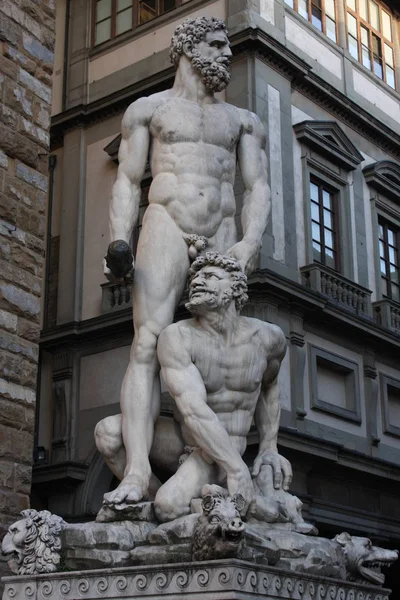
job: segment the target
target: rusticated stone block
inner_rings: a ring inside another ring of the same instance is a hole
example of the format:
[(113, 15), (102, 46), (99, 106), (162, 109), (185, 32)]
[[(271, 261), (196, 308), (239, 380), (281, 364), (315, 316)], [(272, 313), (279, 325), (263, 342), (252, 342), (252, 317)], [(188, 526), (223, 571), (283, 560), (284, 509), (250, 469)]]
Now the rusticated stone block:
[(29, 465), (15, 464), (14, 475), (14, 483), (13, 487), (15, 491), (20, 493), (29, 495), (31, 487), (32, 467)]
[(2, 494), (0, 496), (0, 512), (5, 512), (9, 514), (19, 515), (21, 511), (29, 507), (29, 497), (25, 494), (19, 494), (12, 492), (2, 491)]
[(21, 462), (30, 465), (32, 460), (33, 436), (31, 433), (24, 431), (17, 430), (13, 428), (0, 424), (0, 437), (1, 441), (0, 448), (0, 458), (2, 458), (16, 462)]
[(20, 337), (30, 341), (36, 344), (39, 342), (40, 328), (38, 323), (33, 323), (30, 321), (21, 317), (18, 320), (18, 327), (17, 332)]
[(3, 377), (7, 381), (15, 382), (30, 388), (35, 389), (36, 383), (36, 365), (25, 360), (21, 360), (20, 356), (11, 354), (3, 351), (0, 356), (0, 377)]
[(0, 302), (4, 307), (8, 307), (18, 314), (38, 319), (40, 311), (40, 300), (34, 295), (8, 283), (0, 283)]
[[(18, 159), (33, 167), (36, 167), (38, 153), (38, 149), (35, 143), (1, 123), (0, 124), (0, 137), (2, 149), (6, 152), (8, 156)], [(24, 168), (28, 170), (28, 167)]]
[(12, 489), (14, 486), (14, 465), (12, 462), (0, 461), (0, 486), (3, 487)]

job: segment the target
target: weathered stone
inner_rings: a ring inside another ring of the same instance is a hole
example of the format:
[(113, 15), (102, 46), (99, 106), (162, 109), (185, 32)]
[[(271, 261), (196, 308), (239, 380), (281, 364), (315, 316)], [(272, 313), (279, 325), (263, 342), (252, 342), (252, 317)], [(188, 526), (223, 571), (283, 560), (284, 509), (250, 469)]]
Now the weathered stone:
[(14, 80), (18, 79), (17, 78), (18, 71), (17, 67), (14, 62), (7, 57), (3, 55), (0, 55), (0, 72), (2, 72), (2, 74), (12, 78)]
[(33, 117), (33, 96), (32, 92), (10, 80), (6, 85), (5, 99), (5, 103), (14, 109), (25, 115), (29, 117)]
[(46, 148), (49, 146), (49, 134), (41, 128), (35, 125), (30, 121), (22, 117), (20, 120), (19, 131), (26, 134), (30, 139), (38, 143), (42, 146)]
[(14, 46), (18, 46), (20, 35), (20, 30), (17, 24), (12, 21), (4, 14), (0, 11), (0, 41), (6, 41), (14, 45)]
[(47, 191), (48, 184), (47, 177), (39, 173), (35, 170), (17, 161), (16, 170), (16, 177), (44, 191)]
[(45, 221), (44, 216), (37, 215), (35, 211), (30, 210), (27, 206), (21, 205), (19, 208), (17, 219), (17, 225), (20, 229), (25, 231), (34, 235), (40, 236), (44, 235), (45, 225)]
[[(2, 458), (17, 462), (22, 462), (27, 464), (31, 464), (33, 444), (33, 436), (31, 433), (13, 428), (0, 424), (0, 437), (1, 441), (0, 448), (0, 458)], [(1, 385), (1, 379), (0, 381), (0, 387)], [(0, 394), (2, 393), (0, 388)]]
[(8, 462), (0, 461), (0, 486), (13, 489), (14, 485), (14, 465), (12, 462)]
[(16, 129), (18, 125), (18, 114), (13, 110), (9, 107), (4, 104), (5, 103), (0, 103), (0, 118), (4, 125)]
[(158, 564), (167, 563), (191, 562), (191, 543), (182, 544), (175, 544), (167, 546), (140, 546), (131, 551), (131, 564), (135, 565)]
[(25, 418), (24, 407), (15, 402), (10, 401), (4, 398), (0, 398), (0, 423), (8, 426), (20, 428), (21, 424), (24, 424)]
[(23, 340), (17, 336), (11, 333), (6, 332), (2, 332), (0, 340), (0, 346), (2, 349), (12, 353), (17, 354), (24, 356), (33, 362), (37, 360), (38, 355), (37, 346), (33, 344)]
[(17, 329), (18, 323), (18, 319), (16, 315), (12, 313), (2, 310), (0, 310), (0, 328), (8, 331), (12, 333), (15, 333)]
[(21, 356), (14, 355), (4, 351), (0, 354), (0, 377), (3, 377), (7, 381), (11, 381), (33, 389), (35, 389), (36, 383), (36, 366), (33, 364), (25, 360), (21, 360)]
[(18, 515), (24, 509), (28, 508), (29, 504), (29, 498), (25, 493), (24, 495), (13, 492), (2, 491), (0, 495), (0, 512), (6, 512), (10, 514)]
[(52, 74), (54, 58), (54, 53), (47, 48), (26, 32), (23, 32), (22, 41), (23, 39), (23, 47), (33, 58), (37, 59), (42, 66), (42, 68), (47, 67)]
[(155, 522), (155, 517), (153, 503), (151, 502), (142, 502), (134, 504), (128, 504), (124, 503), (113, 505), (115, 504), (103, 504), (96, 518), (96, 522), (123, 521), (142, 521)]
[(16, 239), (22, 243), (25, 243), (26, 237), (26, 233), (20, 230), (14, 225), (6, 221), (0, 220), (0, 235)]
[[(37, 145), (25, 137), (6, 126), (0, 123), (0, 142), (3, 149), (8, 155), (22, 161), (35, 168), (37, 162), (38, 150)], [(26, 167), (27, 170), (30, 167)]]
[(32, 390), (25, 387), (21, 385), (10, 382), (0, 378), (0, 394), (6, 397), (28, 403), (29, 404), (34, 404), (35, 400), (35, 394)]
[(14, 490), (20, 493), (29, 495), (30, 493), (31, 487), (32, 467), (29, 465), (15, 464), (14, 475)]
[(26, 71), (24, 69), (20, 68), (19, 78), (20, 82), (24, 85), (34, 93), (40, 98), (49, 104), (51, 103), (51, 88), (47, 85), (40, 82)]
[[(36, 68), (36, 63), (28, 57), (17, 50), (11, 46), (7, 46), (5, 50), (5, 55), (9, 57), (16, 63), (23, 68), (32, 75), (34, 75)], [(19, 70), (16, 71), (19, 73)], [(16, 79), (17, 81), (17, 76)]]
[(38, 319), (40, 312), (40, 300), (32, 294), (8, 283), (4, 283), (0, 282), (0, 303), (14, 310), (19, 314), (26, 315)]
[(15, 21), (20, 25), (24, 25), (24, 14), (23, 10), (16, 5), (16, 3), (9, 0), (2, 0), (2, 4), (1, 6), (2, 12)]
[(3, 240), (0, 235), (0, 260), (4, 260), (9, 261), (11, 257), (11, 245), (7, 242)]
[(20, 337), (33, 342), (36, 344), (39, 342), (40, 332), (40, 328), (38, 323), (34, 323), (26, 319), (19, 317), (18, 322), (18, 327), (17, 332)]
[(0, 192), (0, 208), (3, 218), (7, 220), (11, 224), (16, 224), (17, 214), (17, 206), (10, 197), (6, 194)]
[[(29, 291), (36, 295), (40, 295), (41, 291), (41, 284), (42, 282), (40, 278), (14, 265), (0, 261), (0, 267), (2, 270), (4, 279)], [(34, 316), (34, 312), (29, 312), (28, 316)]]
[(51, 114), (50, 107), (46, 104), (38, 100), (34, 103), (34, 117), (35, 121), (42, 127), (48, 131), (50, 124), (50, 116)]
[(11, 253), (12, 261), (20, 267), (29, 271), (35, 275), (40, 276), (42, 271), (43, 259), (40, 255), (19, 244), (13, 244), (12, 246)]

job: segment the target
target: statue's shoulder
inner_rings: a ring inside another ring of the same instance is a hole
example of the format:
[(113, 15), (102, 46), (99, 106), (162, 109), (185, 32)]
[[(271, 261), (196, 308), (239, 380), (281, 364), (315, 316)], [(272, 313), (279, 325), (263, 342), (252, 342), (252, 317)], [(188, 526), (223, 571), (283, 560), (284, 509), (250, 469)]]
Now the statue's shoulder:
[(246, 109), (237, 108), (240, 116), (242, 129), (243, 133), (246, 133), (254, 135), (258, 137), (264, 138), (266, 134), (264, 126), (261, 121), (257, 114), (256, 114)]
[(256, 319), (251, 319), (257, 327), (257, 332), (263, 344), (268, 352), (279, 355), (285, 353), (287, 344), (285, 335), (281, 328), (277, 325)]
[(167, 90), (148, 96), (144, 96), (136, 100), (129, 105), (124, 115), (122, 122), (122, 128), (128, 130), (132, 128), (132, 126), (149, 123), (156, 109), (171, 97), (171, 90)]
[(187, 319), (179, 322), (168, 325), (161, 333), (159, 337), (159, 344), (171, 343), (180, 345), (186, 339), (187, 339), (193, 329), (193, 319)]

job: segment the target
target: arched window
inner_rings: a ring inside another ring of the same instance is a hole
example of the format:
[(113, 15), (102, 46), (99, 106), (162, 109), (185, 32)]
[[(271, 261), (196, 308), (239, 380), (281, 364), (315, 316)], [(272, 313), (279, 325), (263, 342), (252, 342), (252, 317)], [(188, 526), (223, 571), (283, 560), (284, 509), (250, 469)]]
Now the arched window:
[(337, 42), (337, 30), (336, 25), (337, 21), (336, 8), (336, 0), (285, 0), (285, 3), (288, 5), (311, 23), (333, 41)]
[(346, 0), (347, 6), (347, 18), (348, 48), (351, 55), (391, 87), (395, 89), (396, 85), (394, 58), (394, 51), (393, 20), (390, 11), (382, 4), (374, 0)]

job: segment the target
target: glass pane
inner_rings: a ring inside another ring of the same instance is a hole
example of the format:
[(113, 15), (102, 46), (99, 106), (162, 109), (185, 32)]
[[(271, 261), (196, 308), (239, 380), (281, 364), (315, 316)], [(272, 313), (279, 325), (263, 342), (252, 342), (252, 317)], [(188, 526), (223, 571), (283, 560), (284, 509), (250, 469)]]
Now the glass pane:
[(382, 259), (380, 259), (380, 270), (382, 274), (386, 274), (386, 262)]
[(101, 21), (111, 16), (111, 0), (100, 0), (97, 2), (96, 9), (96, 22)]
[(362, 62), (364, 66), (370, 70), (372, 69), (371, 64), (370, 53), (368, 49), (363, 44), (362, 49)]
[(117, 14), (116, 25), (116, 31), (117, 35), (129, 30), (132, 29), (132, 8), (128, 8), (128, 9), (121, 12)]
[(161, 7), (162, 12), (165, 12), (174, 9), (176, 6), (176, 1), (174, 0), (164, 0), (162, 3), (162, 9)]
[(357, 21), (355, 17), (353, 17), (349, 12), (348, 15), (348, 30), (349, 32), (353, 37), (357, 39), (358, 35), (357, 34)]
[(392, 285), (392, 299), (397, 302), (400, 302), (400, 289), (398, 286)]
[(382, 238), (383, 240), (384, 234), (384, 230), (383, 225), (379, 224), (379, 234), (380, 238)]
[(382, 289), (382, 293), (384, 296), (388, 296), (388, 287), (386, 279), (381, 278)]
[(366, 21), (368, 21), (367, 2), (367, 0), (359, 0), (359, 13), (362, 18)]
[(298, 3), (298, 11), (300, 15), (308, 20), (308, 9), (306, 0), (299, 0)]
[(382, 62), (378, 57), (374, 56), (374, 73), (381, 79), (383, 79), (383, 73)]
[(333, 224), (333, 215), (330, 211), (326, 210), (324, 210), (323, 213), (324, 222), (324, 226), (329, 228), (333, 230), (334, 229)]
[(314, 259), (320, 261), (321, 261), (321, 246), (319, 243), (315, 242), (313, 242), (313, 251)]
[(399, 271), (396, 267), (392, 267), (391, 270), (390, 276), (392, 283), (400, 284), (399, 283)]
[(387, 66), (386, 69), (386, 81), (388, 85), (394, 89), (395, 89), (395, 75), (394, 71), (391, 67)]
[(323, 203), (324, 207), (332, 210), (332, 196), (327, 190), (323, 190)]
[(96, 25), (96, 39), (94, 43), (99, 44), (111, 38), (111, 19), (108, 19)]
[(377, 57), (381, 58), (382, 56), (382, 48), (381, 39), (379, 38), (374, 34), (372, 34), (372, 48), (373, 52)]
[(387, 232), (388, 234), (388, 243), (392, 246), (396, 247), (395, 238), (395, 232), (392, 230), (388, 228)]
[(117, 0), (117, 12), (119, 12), (127, 8), (132, 7), (132, 0)]
[(369, 22), (376, 30), (380, 31), (379, 18), (379, 8), (377, 4), (371, 0), (369, 2), (369, 12), (370, 18)]
[(369, 38), (369, 33), (367, 29), (365, 27), (361, 26), (360, 31), (361, 29), (361, 38), (362, 44), (363, 44), (367, 47), (369, 47), (370, 43)]
[(385, 257), (385, 245), (383, 241), (381, 239), (379, 243), (380, 257), (383, 258)]
[(353, 10), (354, 11), (356, 11), (356, 1), (354, 0), (347, 0), (347, 6)]
[(393, 49), (389, 46), (386, 44), (384, 44), (384, 48), (385, 58), (386, 64), (387, 64), (393, 68), (394, 66)]
[(397, 253), (393, 247), (389, 246), (389, 260), (392, 265), (397, 265)]
[(331, 17), (334, 21), (336, 20), (335, 9), (335, 5), (334, 0), (325, 0), (325, 11), (327, 15)]
[(322, 11), (318, 8), (313, 5), (312, 6), (312, 23), (315, 27), (321, 31), (322, 31)]
[(140, 6), (139, 21), (141, 24), (150, 20), (156, 16), (156, 9), (155, 2), (151, 2), (151, 0), (149, 0), (145, 3), (141, 1)]
[(328, 17), (326, 17), (326, 34), (328, 38), (335, 42), (337, 41), (336, 32), (336, 25), (334, 21)]
[(392, 35), (391, 18), (389, 14), (384, 11), (382, 11), (382, 19), (383, 33), (384, 37), (390, 41), (392, 41)]
[(320, 218), (319, 213), (319, 205), (313, 202), (311, 202), (311, 217), (314, 221), (319, 222)]
[(319, 189), (318, 187), (315, 183), (311, 182), (310, 183), (310, 189), (311, 199), (315, 201), (315, 202), (319, 202)]
[(294, 0), (285, 0), (286, 5), (287, 4), (292, 8), (294, 8)]
[(334, 245), (333, 242), (333, 236), (332, 232), (326, 229), (324, 231), (325, 242), (325, 246), (331, 249), (333, 249)]
[(326, 249), (325, 252), (325, 262), (326, 266), (331, 267), (329, 268), (335, 269), (336, 267), (334, 254), (335, 253), (328, 249)]
[(348, 37), (349, 51), (352, 56), (356, 59), (358, 60), (358, 43), (356, 39), (353, 36), (349, 35)]
[(312, 239), (315, 241), (319, 242), (321, 241), (320, 236), (320, 228), (318, 224), (313, 222), (312, 223)]

